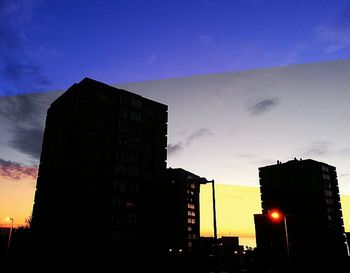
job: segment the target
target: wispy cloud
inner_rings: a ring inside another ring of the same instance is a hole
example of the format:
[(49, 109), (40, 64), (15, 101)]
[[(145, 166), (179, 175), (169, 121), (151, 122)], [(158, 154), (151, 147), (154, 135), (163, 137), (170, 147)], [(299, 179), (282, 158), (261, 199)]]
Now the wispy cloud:
[(206, 46), (212, 46), (214, 45), (214, 41), (213, 37), (205, 34), (197, 34), (197, 38), (198, 38), (201, 45)]
[(156, 58), (156, 55), (155, 54), (151, 54), (150, 57), (149, 55), (146, 61), (147, 64), (151, 64), (151, 63), (155, 62)]
[(321, 26), (316, 29), (316, 33), (318, 37), (327, 43), (326, 50), (325, 48), (325, 53), (330, 54), (334, 53), (342, 49), (348, 48), (350, 45), (350, 29), (346, 29), (338, 28), (330, 26)]
[(36, 161), (39, 159), (41, 149), (41, 145), (45, 115), (46, 110), (50, 102), (50, 96), (44, 94), (25, 94), (14, 96), (1, 97), (0, 104), (0, 117), (3, 121), (7, 121), (9, 128), (10, 138), (7, 144), (16, 150), (29, 156)]
[(13, 138), (10, 142), (10, 145), (16, 150), (28, 155), (33, 159), (38, 160), (40, 156), (41, 149), (41, 145), (43, 134), (43, 129), (41, 128), (28, 128), (16, 127), (14, 131)]
[(40, 101), (39, 94), (33, 95), (24, 95), (10, 96), (2, 97), (0, 101), (0, 116), (7, 119), (16, 124), (21, 123), (28, 123), (39, 122), (38, 117), (39, 112), (43, 105), (40, 105)]
[(310, 157), (317, 156), (321, 156), (328, 155), (334, 151), (330, 150), (334, 143), (331, 141), (314, 141), (316, 142), (312, 142), (307, 149), (303, 154), (304, 158), (306, 156)]
[(173, 144), (174, 143), (170, 143), (167, 148), (168, 152), (168, 156), (174, 155), (174, 154), (179, 152), (183, 150), (187, 147), (191, 145), (193, 141), (194, 141), (199, 138), (206, 136), (213, 136), (214, 134), (207, 128), (201, 128), (184, 138), (183, 140)]
[(249, 159), (256, 158), (256, 155), (252, 154), (236, 154), (236, 158), (237, 157), (244, 159)]
[(24, 30), (26, 25), (30, 24), (32, 20), (33, 12), (39, 4), (39, 1), (29, 0), (2, 0), (0, 3), (0, 59), (3, 65), (0, 68), (0, 75), (11, 85), (13, 89), (23, 91), (34, 90), (41, 87), (47, 87), (50, 83), (42, 69), (31, 57), (32, 48), (29, 47), (28, 38)]
[(268, 99), (263, 99), (250, 104), (248, 107), (248, 111), (253, 115), (259, 115), (267, 112), (276, 107), (279, 103), (279, 99), (277, 98), (266, 98)]
[(46, 86), (50, 85), (50, 81), (48, 79), (44, 74), (41, 68), (38, 66), (28, 62), (29, 61), (24, 59), (22, 60), (16, 56), (8, 57), (7, 56), (3, 58), (4, 62), (4, 68), (3, 72), (4, 78), (10, 82), (18, 89), (24, 88), (28, 88), (33, 89), (33, 87), (42, 86)]
[(327, 44), (325, 51), (327, 54), (331, 54), (343, 49), (350, 48), (350, 5), (338, 17), (335, 21), (329, 24), (325, 25), (318, 26), (315, 30), (315, 34), (317, 38), (323, 41)]
[(183, 146), (182, 142), (178, 142), (180, 143), (173, 144), (169, 143), (167, 149), (168, 155), (173, 155), (178, 152), (182, 150), (183, 150)]
[(20, 164), (16, 162), (8, 161), (0, 158), (0, 177), (7, 178), (5, 179), (17, 180), (25, 178), (31, 178), (36, 179), (38, 170), (37, 166), (25, 166)]

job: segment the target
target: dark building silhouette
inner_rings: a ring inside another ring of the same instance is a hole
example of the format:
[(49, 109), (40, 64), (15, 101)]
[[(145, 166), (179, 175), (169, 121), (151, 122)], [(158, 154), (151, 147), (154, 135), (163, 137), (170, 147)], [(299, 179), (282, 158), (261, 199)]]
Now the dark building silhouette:
[(167, 170), (167, 190), (166, 194), (167, 198), (168, 212), (167, 214), (169, 218), (168, 222), (169, 228), (168, 227), (169, 235), (169, 251), (181, 252), (186, 253), (192, 252), (193, 248), (200, 236), (200, 203), (199, 198), (201, 177), (180, 168), (175, 169), (169, 168)]
[(239, 244), (239, 237), (231, 236), (223, 236), (216, 240), (212, 237), (200, 237), (200, 253), (199, 257), (200, 263), (200, 272), (226, 272), (230, 273), (247, 272), (255, 272), (251, 267), (252, 262), (251, 258), (253, 250), (245, 250), (243, 246)]
[(7, 256), (8, 252), (9, 240), (10, 228), (6, 227), (0, 227), (0, 264), (6, 264)]
[(142, 272), (151, 272), (160, 267), (167, 249), (164, 243), (164, 218), (161, 208), (164, 204), (167, 134), (167, 106), (124, 90), (115, 88), (85, 77), (80, 83), (71, 86), (66, 92), (53, 102), (47, 112), (46, 124), (43, 141), (33, 212), (32, 227), (38, 260), (46, 264), (40, 264), (46, 269), (59, 269), (63, 272)]
[(166, 190), (165, 194), (166, 198), (165, 214), (167, 225), (167, 234), (166, 238), (168, 247), (170, 268), (172, 272), (194, 272), (198, 266), (198, 250), (200, 234), (200, 202), (199, 198), (200, 194), (200, 183), (207, 180), (181, 168), (171, 169), (173, 168), (167, 168), (167, 177)]
[[(304, 160), (295, 159), (284, 163), (278, 162), (274, 165), (259, 168), (260, 185), (262, 206), (262, 214), (254, 216), (256, 232), (257, 251), (261, 258), (262, 267), (259, 268), (263, 271), (278, 272), (343, 272), (341, 267), (345, 267), (345, 262), (348, 256), (348, 250), (344, 228), (336, 171), (336, 168), (327, 164), (308, 159)], [(275, 208), (282, 213), (281, 221), (274, 221), (269, 215)]]

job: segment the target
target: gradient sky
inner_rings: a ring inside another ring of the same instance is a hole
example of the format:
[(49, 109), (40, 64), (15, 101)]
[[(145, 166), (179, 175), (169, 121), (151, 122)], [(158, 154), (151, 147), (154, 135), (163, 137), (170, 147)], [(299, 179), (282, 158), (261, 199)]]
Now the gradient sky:
[(350, 42), (350, 2), (346, 0), (296, 0), (292, 1), (270, 0), (190, 0), (165, 1), (161, 0), (106, 0), (102, 1), (92, 0), (87, 1), (1, 0), (0, 5), (0, 94), (13, 94), (37, 91), (60, 90), (86, 76), (98, 79), (109, 84), (203, 74), (236, 71), (246, 69), (278, 66), (295, 63), (303, 63), (348, 58)]
[[(252, 212), (259, 212), (258, 187), (258, 167), (273, 164), (278, 160), (283, 162), (295, 158), (311, 158), (337, 167), (341, 195), (350, 195), (350, 129), (348, 125), (350, 113), (350, 1), (341, 0), (293, 1), (268, 0), (172, 1), (135, 1), (131, 0), (81, 1), (1, 0), (0, 5), (0, 218), (16, 215), (17, 223), (22, 223), (30, 213), (35, 186), (36, 168), (38, 164), (46, 109), (53, 100), (72, 84), (88, 77), (123, 88), (169, 105), (168, 150), (168, 166), (183, 168), (224, 185), (232, 185), (231, 193), (246, 202), (238, 203), (223, 193), (221, 202), (226, 203), (221, 210), (228, 222), (221, 225), (219, 230), (225, 230), (225, 234), (252, 236)], [(234, 213), (236, 207), (244, 208), (244, 214)], [(202, 223), (211, 223), (207, 213)], [(343, 207), (345, 220), (350, 219), (350, 211), (347, 216)], [(252, 190), (240, 190), (234, 187), (245, 187)]]

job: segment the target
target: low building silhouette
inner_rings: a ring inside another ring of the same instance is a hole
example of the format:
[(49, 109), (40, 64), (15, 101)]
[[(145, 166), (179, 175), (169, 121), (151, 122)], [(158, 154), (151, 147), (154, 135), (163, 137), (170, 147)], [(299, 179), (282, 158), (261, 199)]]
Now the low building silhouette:
[(215, 241), (214, 237), (200, 237), (199, 266), (200, 272), (226, 272), (230, 273), (247, 272), (256, 272), (254, 266), (255, 266), (255, 262), (253, 258), (254, 253), (253, 249), (245, 250), (243, 246), (239, 244), (239, 237), (233, 236), (223, 236)]
[(6, 264), (7, 260), (8, 246), (9, 240), (10, 228), (8, 227), (0, 227), (0, 264)]

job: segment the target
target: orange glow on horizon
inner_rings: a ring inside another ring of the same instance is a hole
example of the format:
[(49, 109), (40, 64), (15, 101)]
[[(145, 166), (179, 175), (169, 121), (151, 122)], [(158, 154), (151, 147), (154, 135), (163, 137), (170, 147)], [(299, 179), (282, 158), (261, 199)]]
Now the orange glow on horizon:
[[(238, 236), (240, 244), (255, 247), (255, 239), (254, 214), (261, 214), (261, 209), (260, 192), (258, 187), (253, 187), (233, 185), (216, 184), (215, 188), (216, 192), (216, 201), (217, 223), (218, 236)], [(0, 176), (1, 189), (0, 194), (0, 227), (11, 227), (11, 221), (5, 221), (5, 217), (14, 218), (14, 228), (26, 224), (26, 219), (30, 216), (33, 206), (36, 180), (32, 178), (28, 178), (17, 180), (11, 180)], [(212, 199), (211, 184), (201, 185), (200, 194), (200, 227), (201, 235), (206, 237), (213, 236)], [(341, 201), (345, 230), (350, 232), (350, 195), (341, 195)]]
[(8, 179), (0, 176), (1, 189), (0, 194), (0, 227), (11, 227), (12, 222), (10, 218), (14, 219), (13, 224), (14, 227), (22, 226), (26, 226), (26, 219), (30, 216), (32, 211), (34, 198), (36, 179), (31, 177), (27, 177), (15, 180)]

